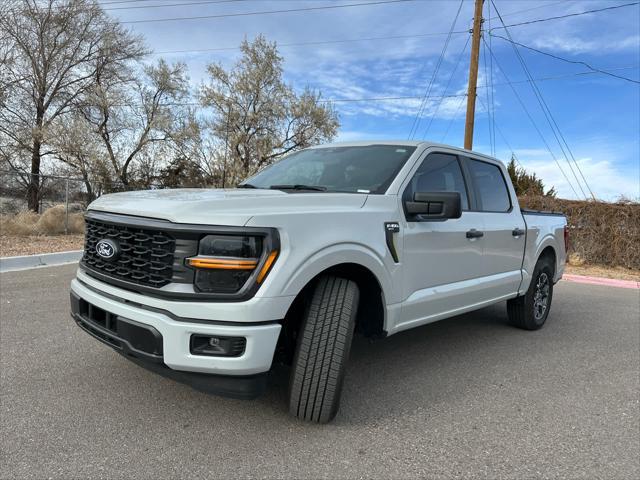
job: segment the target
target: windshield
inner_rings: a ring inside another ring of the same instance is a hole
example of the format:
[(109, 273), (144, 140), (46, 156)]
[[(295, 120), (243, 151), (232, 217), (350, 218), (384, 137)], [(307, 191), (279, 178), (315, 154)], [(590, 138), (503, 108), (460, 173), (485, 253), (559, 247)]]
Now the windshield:
[(383, 194), (406, 161), (416, 149), (412, 146), (380, 145), (359, 146), (310, 149), (297, 152), (268, 167), (254, 176), (246, 180), (241, 186), (267, 189), (272, 188), (297, 190)]

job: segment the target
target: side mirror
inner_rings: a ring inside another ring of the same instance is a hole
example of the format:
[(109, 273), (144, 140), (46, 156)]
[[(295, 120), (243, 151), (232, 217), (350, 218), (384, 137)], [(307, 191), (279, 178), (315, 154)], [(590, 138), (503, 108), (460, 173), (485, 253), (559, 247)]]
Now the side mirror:
[(461, 205), (461, 198), (459, 192), (415, 192), (412, 200), (405, 201), (405, 205), (406, 211), (409, 215), (417, 217), (418, 220), (428, 221), (429, 220), (442, 220), (460, 218), (462, 212)]

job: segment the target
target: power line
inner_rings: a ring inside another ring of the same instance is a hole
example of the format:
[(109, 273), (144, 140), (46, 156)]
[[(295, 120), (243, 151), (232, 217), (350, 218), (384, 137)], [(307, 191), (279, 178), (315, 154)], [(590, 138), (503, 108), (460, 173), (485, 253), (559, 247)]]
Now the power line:
[[(406, 96), (389, 96), (373, 97), (351, 98), (340, 98), (320, 99), (319, 103), (346, 103), (398, 101), (423, 99), (423, 95), (408, 95)], [(553, 77), (547, 77), (535, 79), (536, 81), (560, 79), (573, 76), (588, 75), (595, 74), (598, 72), (582, 72)], [(434, 99), (447, 98), (460, 98), (464, 101), (468, 94), (462, 94), (436, 95), (429, 97)], [(161, 105), (163, 106), (201, 106), (200, 102), (174, 102)], [(508, 85), (513, 85), (521, 83), (529, 83), (529, 80), (521, 80), (502, 83), (497, 83), (493, 86)], [(640, 67), (640, 65), (636, 66), (622, 67), (618, 69), (628, 69)], [(128, 107), (131, 105), (125, 104), (116, 104), (117, 107)], [(489, 88), (489, 85), (478, 85), (478, 88)]]
[(537, 49), (509, 39), (505, 37), (499, 35), (491, 34), (490, 32), (490, 38), (493, 37), (499, 38), (510, 43), (535, 52), (544, 55), (569, 63), (583, 65), (593, 71), (596, 72), (633, 83), (640, 84), (640, 81), (635, 80), (630, 78), (614, 74), (608, 71), (594, 67), (586, 62), (567, 59), (547, 52), (542, 51)]
[[(584, 197), (588, 198), (583, 189), (580, 181), (574, 170), (568, 157), (565, 151), (565, 146), (572, 156), (568, 144), (564, 141), (564, 146), (559, 137), (559, 136), (564, 139), (554, 118), (535, 82), (531, 80), (530, 85), (531, 85), (535, 96), (540, 106), (550, 128), (571, 171)], [(511, 45), (527, 77), (532, 80), (532, 76), (522, 56), (515, 45)], [(496, 12), (509, 37), (512, 38), (511, 35), (493, 1), (491, 0), (494, 6)], [(579, 167), (574, 157), (574, 162), (576, 166), (579, 170)], [(590, 190), (586, 181), (583, 176), (586, 187)]]
[[(629, 3), (623, 4), (613, 6), (589, 10), (580, 12), (558, 16), (544, 18), (506, 25), (501, 19), (502, 27), (495, 27), (491, 30), (502, 29), (507, 29), (507, 28), (531, 24), (556, 20), (578, 16), (594, 13), (611, 10), (632, 6), (640, 4), (640, 2), (633, 2)], [(497, 12), (494, 2), (494, 10)], [(499, 13), (497, 18), (501, 18)]]
[[(502, 139), (507, 146), (512, 155), (516, 162), (520, 167), (525, 168), (519, 160), (516, 155), (514, 150), (511, 145), (506, 138), (502, 130), (494, 119), (494, 125), (496, 128)], [(482, 97), (478, 97), (481, 104), (486, 107), (482, 101)]]
[[(532, 125), (559, 169), (577, 199), (579, 196), (572, 183), (559, 162), (534, 119), (521, 98), (515, 87), (508, 77), (505, 70), (496, 57), (490, 46), (487, 46), (491, 55), (494, 59), (498, 68), (501, 72), (507, 83), (510, 87), (512, 91)], [(482, 39), (486, 46), (486, 40)], [(583, 191), (583, 196), (586, 196)]]
[[(496, 123), (495, 116), (496, 114), (494, 93), (493, 60), (492, 56), (489, 56), (489, 79), (490, 87), (488, 91), (490, 95), (490, 101), (491, 111), (493, 122), (492, 124), (493, 126), (491, 133), (494, 149), (495, 151), (496, 142), (495, 135), (496, 127)], [(487, 21), (489, 29), (491, 29), (491, 3), (489, 2), (487, 3), (488, 13), (488, 17), (489, 17)], [(492, 47), (492, 40), (490, 36), (489, 41), (489, 46)], [(485, 49), (484, 53), (486, 57), (486, 49)]]
[(120, 4), (125, 4), (136, 3), (145, 2), (156, 1), (154, 0), (119, 0), (115, 1), (104, 1), (106, 2), (99, 1), (97, 2), (101, 5)]
[[(563, 0), (559, 1), (521, 10), (510, 12), (503, 14), (503, 17), (513, 16), (514, 15), (544, 8), (547, 8), (556, 5), (568, 2), (570, 0)], [(162, 0), (117, 0), (115, 1), (97, 1), (101, 5), (131, 4), (136, 3), (149, 3)], [(223, 0), (226, 1), (249, 1), (247, 0)], [(184, 5), (186, 3), (181, 3), (180, 5)], [(144, 8), (147, 6), (141, 6)], [(186, 2), (189, 0), (184, 0)], [(210, 3), (206, 1), (205, 3)], [(170, 0), (163, 0), (166, 1)]]
[[(413, 100), (422, 99), (423, 95), (410, 95), (406, 96), (390, 96), (374, 97), (352, 98), (342, 98), (320, 99), (319, 103), (354, 103), (365, 102), (388, 101), (392, 101)], [(581, 72), (577, 73), (553, 77), (546, 77), (534, 79), (537, 81), (560, 79), (573, 76), (588, 75), (598, 73), (596, 72)], [(445, 98), (466, 98), (468, 94), (455, 94), (431, 96), (430, 98), (436, 99)], [(162, 106), (200, 106), (200, 102), (175, 102), (177, 103), (165, 104)], [(531, 82), (528, 80), (520, 80), (501, 83), (495, 83), (494, 86), (508, 85), (512, 85)], [(478, 85), (478, 88), (489, 88), (489, 85)], [(631, 67), (621, 67), (621, 69), (639, 68), (636, 66)], [(123, 104), (118, 106), (128, 106)]]
[[(511, 16), (531, 11), (549, 7), (561, 4), (565, 4), (570, 2), (570, 0), (563, 0), (559, 1), (525, 9), (506, 13), (501, 16), (506, 17)], [(487, 18), (489, 20), (497, 19), (499, 17), (496, 16)]]
[[(343, 98), (321, 99), (320, 103), (351, 103), (381, 101), (394, 101), (422, 99), (424, 95), (409, 95), (405, 96), (390, 96), (374, 97), (352, 98)], [(598, 74), (596, 72), (578, 72), (576, 73), (545, 77), (540, 77), (532, 80), (539, 81), (544, 81), (564, 79), (570, 77)], [(529, 83), (532, 81), (527, 79), (521, 80), (495, 83), (494, 86), (514, 85), (518, 84)], [(466, 98), (467, 94), (463, 94), (436, 95), (429, 97), (434, 99), (445, 98)], [(200, 106), (199, 102), (188, 102), (186, 103), (172, 103), (171, 106)], [(640, 65), (621, 67), (616, 69), (621, 70), (640, 68)], [(478, 85), (477, 89), (485, 88), (489, 88), (489, 85)]]
[[(532, 80), (537, 81), (535, 82), (558, 80), (572, 77), (598, 74), (601, 72), (588, 71), (584, 72), (578, 72), (574, 73), (551, 76), (543, 77), (539, 77)], [(632, 66), (609, 68), (609, 71), (616, 71), (636, 69), (640, 68), (640, 63)], [(510, 82), (515, 85), (516, 84), (531, 83), (531, 80), (527, 79), (519, 80)], [(494, 83), (494, 87), (499, 86), (507, 85), (507, 83)], [(487, 84), (482, 86), (478, 86), (478, 88), (488, 88)]]
[[(490, 102), (489, 93), (492, 87), (490, 83), (488, 83), (488, 88), (485, 89), (485, 93), (487, 102), (486, 110), (487, 112), (488, 128), (489, 140), (491, 155), (495, 157), (494, 150), (494, 144), (492, 134), (492, 113), (490, 107), (491, 103)], [(482, 47), (483, 53), (482, 58), (485, 75), (485, 82), (489, 82), (489, 77), (488, 73), (487, 64), (486, 46), (483, 41)]]
[[(513, 149), (500, 130), (501, 136), (502, 138), (505, 143), (513, 155), (514, 152)], [(483, 98), (479, 96), (478, 99), (483, 107), (486, 109), (488, 109), (488, 105), (485, 105), (482, 99)]]
[(416, 1), (414, 0), (378, 0), (378, 1), (333, 5), (274, 10), (247, 12), (240, 12), (236, 13), (208, 15), (185, 17), (165, 18), (121, 21), (120, 24), (135, 24), (160, 22), (183, 21), (205, 19), (212, 19), (236, 17), (254, 16), (274, 14), (324, 10), (348, 8), (355, 7), (370, 6), (388, 4), (395, 4)]
[[(580, 175), (593, 199), (595, 200), (595, 196), (588, 183), (570, 148), (542, 94), (534, 80), (517, 46), (512, 43), (512, 47), (527, 77), (533, 81), (530, 84), (555, 137), (566, 160), (570, 167), (571, 171), (576, 178), (579, 187), (582, 192), (582, 187), (578, 178), (575, 174), (571, 162), (567, 156), (563, 147), (563, 143), (572, 159)], [(502, 24), (509, 39), (513, 40), (510, 32), (501, 16), (495, 4), (494, 0), (490, 0)]]
[[(423, 97), (422, 96), (391, 96), (375, 97), (353, 98), (343, 98), (321, 99), (318, 100), (319, 103), (356, 103), (361, 102), (384, 101), (415, 100)], [(162, 106), (203, 106), (198, 102), (172, 102), (170, 103), (162, 104)], [(431, 98), (451, 98), (466, 97), (466, 94), (451, 94), (453, 95), (435, 96)], [(114, 106), (126, 107), (131, 106), (127, 104), (118, 104)]]
[(422, 115), (426, 106), (436, 77), (438, 73), (446, 52), (453, 32), (461, 11), (464, 0), (461, 0), (457, 12), (451, 25), (449, 33), (446, 39), (442, 50), (437, 62), (436, 67), (420, 104), (420, 106), (413, 121), (411, 129), (408, 138), (411, 139), (414, 137), (418, 130)]
[[(103, 10), (108, 11), (140, 9), (164, 8), (169, 7), (178, 7), (198, 5), (218, 4), (243, 2), (247, 0), (202, 0), (198, 1), (194, 1), (179, 3), (166, 4), (144, 5), (125, 6), (109, 7), (103, 8)], [(107, 5), (105, 3), (99, 5)]]
[[(406, 35), (400, 35), (373, 37), (368, 37), (349, 39), (328, 40), (288, 43), (277, 43), (277, 47), (310, 46), (316, 45), (335, 44), (368, 41), (415, 38), (448, 35), (448, 32), (435, 32), (431, 33)], [(186, 53), (209, 52), (238, 50), (242, 47), (237, 46), (233, 47), (222, 47), (202, 49), (196, 49), (174, 50), (153, 52), (154, 55), (180, 53)], [(456, 31), (452, 34), (467, 34), (469, 31)]]
[[(446, 93), (451, 83), (460, 63), (469, 43), (471, 37), (469, 35), (462, 50), (459, 55), (455, 66), (452, 71), (448, 81), (443, 91), (443, 95)], [(426, 138), (435, 117), (445, 97), (441, 97), (439, 102), (438, 102), (434, 111), (430, 116), (430, 119), (422, 138)]]
[(450, 120), (446, 130), (440, 141), (440, 143), (444, 143), (444, 141), (448, 134), (454, 121), (458, 116), (460, 112), (462, 106), (467, 96), (468, 95), (463, 95), (465, 96), (462, 96), (458, 105), (456, 108), (452, 117)]
[[(176, 3), (144, 5), (122, 6), (102, 8), (106, 11), (120, 10), (143, 9), (174, 7), (214, 4), (233, 3), (251, 1), (249, 0), (204, 0), (194, 1), (185, 0), (182, 2)], [(556, 2), (513, 12), (503, 14), (503, 17), (510, 16), (549, 7), (566, 2), (567, 0)], [(159, 0), (128, 0), (130, 1), (98, 2), (100, 5), (123, 4), (128, 5), (132, 3), (147, 2), (153, 2)]]
[[(334, 99), (320, 100), (320, 102), (325, 103), (345, 103), (354, 102), (377, 101), (388, 101), (401, 100), (418, 99), (423, 97), (421, 96), (398, 96), (394, 97), (372, 97), (366, 98), (344, 99)], [(449, 95), (434, 96), (430, 98), (449, 98), (466, 97), (466, 94), (453, 94)]]

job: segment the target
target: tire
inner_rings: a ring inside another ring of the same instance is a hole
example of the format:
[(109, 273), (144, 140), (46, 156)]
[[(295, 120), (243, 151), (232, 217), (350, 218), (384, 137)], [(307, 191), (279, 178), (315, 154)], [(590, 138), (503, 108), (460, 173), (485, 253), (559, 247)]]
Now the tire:
[(345, 279), (328, 275), (320, 278), (313, 293), (311, 301), (306, 311), (298, 337), (290, 381), (289, 410), (292, 415), (309, 422), (326, 423), (332, 420), (338, 411), (344, 375), (352, 341), (359, 298), (359, 290), (355, 282)]
[(528, 330), (538, 330), (544, 325), (549, 314), (551, 306), (553, 294), (553, 276), (554, 268), (551, 260), (547, 257), (540, 258), (536, 265), (529, 288), (526, 294), (507, 301), (507, 310), (509, 322), (514, 326)]

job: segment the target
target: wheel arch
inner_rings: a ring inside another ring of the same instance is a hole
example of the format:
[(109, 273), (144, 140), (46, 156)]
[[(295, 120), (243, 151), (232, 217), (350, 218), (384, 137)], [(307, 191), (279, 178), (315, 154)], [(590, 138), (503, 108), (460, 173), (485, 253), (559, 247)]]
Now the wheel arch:
[(378, 278), (373, 271), (366, 266), (356, 262), (342, 262), (327, 267), (310, 278), (297, 294), (286, 313), (277, 349), (281, 359), (288, 363), (292, 359), (298, 332), (301, 326), (304, 314), (313, 294), (314, 289), (319, 279), (326, 275), (332, 275), (354, 281), (360, 290), (360, 298), (356, 320), (356, 332), (363, 334), (364, 336), (377, 338), (386, 336), (387, 332), (385, 328), (387, 315), (384, 290)]
[(557, 255), (555, 249), (552, 245), (548, 245), (544, 247), (538, 256), (536, 263), (544, 258), (549, 259), (551, 264), (553, 268), (553, 275), (554, 279), (557, 269)]

